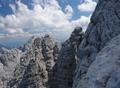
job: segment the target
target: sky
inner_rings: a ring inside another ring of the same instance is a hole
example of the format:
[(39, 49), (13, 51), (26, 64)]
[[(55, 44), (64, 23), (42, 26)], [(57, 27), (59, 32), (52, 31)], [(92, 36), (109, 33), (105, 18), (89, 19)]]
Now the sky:
[(81, 26), (83, 29), (85, 31), (90, 21), (90, 18), (96, 6), (97, 2), (93, 0), (0, 0), (0, 37), (7, 36), (13, 36), (13, 37), (18, 35), (27, 36), (32, 34), (34, 35), (50, 34), (57, 37), (66, 38), (69, 36), (76, 26)]

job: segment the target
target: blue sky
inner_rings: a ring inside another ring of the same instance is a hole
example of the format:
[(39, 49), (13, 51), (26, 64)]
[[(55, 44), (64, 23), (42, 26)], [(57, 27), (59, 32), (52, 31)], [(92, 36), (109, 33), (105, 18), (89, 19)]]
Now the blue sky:
[(92, 0), (20, 0), (0, 0), (0, 35), (21, 35), (36, 34), (40, 34), (49, 33), (55, 36), (60, 37), (63, 35), (67, 37), (73, 30), (76, 26), (81, 26), (85, 31), (86, 29), (88, 24), (90, 20), (89, 20), (91, 15), (95, 8), (96, 4), (96, 2)]
[(84, 4), (84, 0), (59, 0), (59, 3), (60, 5), (63, 9), (64, 11), (65, 6), (68, 4), (70, 4), (74, 11), (73, 15), (72, 20), (75, 20), (79, 18), (79, 17), (85, 15), (83, 16), (88, 16), (93, 12), (80, 12), (78, 8), (78, 5), (82, 4), (83, 2)]

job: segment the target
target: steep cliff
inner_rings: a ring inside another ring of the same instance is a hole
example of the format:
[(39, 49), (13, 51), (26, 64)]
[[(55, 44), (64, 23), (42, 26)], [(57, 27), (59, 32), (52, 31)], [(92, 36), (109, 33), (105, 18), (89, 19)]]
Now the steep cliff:
[(8, 88), (10, 87), (11, 88), (47, 88), (49, 87), (48, 83), (48, 79), (50, 75), (52, 72), (53, 66), (54, 66), (57, 59), (57, 56), (59, 52), (60, 46), (55, 40), (48, 35), (44, 35), (46, 36), (40, 38), (38, 37), (39, 38), (34, 38), (34, 37), (30, 39), (31, 40), (27, 42), (29, 43), (26, 43), (22, 50), (23, 51), (24, 51), (22, 55), (21, 54), (20, 62), (16, 67), (13, 74), (13, 78), (8, 82)]
[(114, 38), (109, 42), (106, 45), (96, 56), (96, 60), (91, 64), (87, 72), (86, 76), (87, 80), (87, 84), (83, 86), (85, 86), (85, 88), (120, 88), (120, 53), (119, 55), (120, 51), (120, 35), (118, 35), (118, 36)]
[(91, 21), (85, 33), (82, 32), (82, 28), (78, 27), (76, 27), (74, 31), (72, 33), (69, 39), (65, 41), (62, 45), (57, 42), (52, 38), (48, 35), (44, 35), (46, 36), (39, 38), (32, 37), (24, 46), (19, 49), (11, 49), (9, 50), (4, 48), (0, 49), (0, 88), (120, 88), (120, 8), (119, 10), (120, 5), (120, 1), (118, 0), (99, 0), (98, 4), (91, 18)]
[[(114, 78), (113, 74), (112, 77), (113, 78), (110, 78), (111, 76), (107, 71), (113, 70), (117, 71), (117, 69), (112, 67), (114, 65), (119, 65), (111, 62), (114, 61), (118, 62), (120, 61), (115, 59), (118, 58), (117, 52), (118, 53), (119, 51), (119, 46), (113, 47), (113, 51), (111, 48), (112, 46), (112, 42), (110, 42), (111, 44), (109, 48), (109, 44), (107, 47), (107, 43), (113, 38), (120, 34), (120, 8), (119, 10), (120, 5), (120, 1), (118, 0), (99, 0), (97, 7), (91, 18), (91, 21), (89, 25), (85, 34), (85, 37), (80, 45), (78, 54), (79, 58), (79, 62), (76, 68), (74, 81), (73, 86), (73, 88), (118, 88), (120, 87), (117, 83), (119, 82), (118, 80), (114, 80), (114, 82), (117, 82), (115, 86), (114, 85), (112, 82)], [(116, 38), (114, 41), (118, 42), (119, 45), (119, 37), (118, 40)], [(116, 76), (120, 77), (117, 75), (119, 72), (119, 70), (118, 73), (116, 72)], [(106, 48), (109, 51), (107, 52), (106, 53)], [(118, 49), (114, 49), (117, 47)], [(111, 73), (112, 75), (113, 73), (113, 72)], [(107, 61), (105, 60), (108, 59)], [(109, 59), (108, 57), (109, 55)], [(106, 71), (104, 71), (105, 69)], [(110, 80), (110, 84), (109, 82)], [(108, 86), (109, 84), (109, 87)]]
[[(6, 85), (2, 85), (5, 87), (10, 88), (57, 88), (55, 87), (64, 88), (72, 88), (72, 87), (74, 72), (78, 60), (76, 54), (77, 56), (77, 51), (78, 47), (84, 36), (84, 34), (81, 27), (76, 27), (76, 28), (72, 33), (70, 38), (65, 42), (61, 45), (48, 35), (43, 36), (45, 37), (37, 38), (33, 37), (22, 47), (20, 47), (21, 52), (19, 58), (17, 60), (19, 61), (15, 64), (14, 68), (12, 67), (11, 66), (12, 70), (11, 75), (9, 79), (6, 79)], [(7, 62), (9, 61), (8, 58), (9, 58), (5, 52), (5, 55), (1, 55), (1, 57), (5, 56), (7, 59), (1, 59), (2, 66), (3, 65), (7, 65)], [(14, 52), (15, 57), (18, 57), (15, 53)], [(4, 60), (8, 60), (8, 61), (2, 61)], [(13, 51), (9, 51), (10, 53)], [(12, 59), (14, 58), (12, 57), (11, 57)], [(1, 83), (3, 82), (2, 80)], [(6, 51), (5, 49), (4, 51)], [(2, 53), (2, 50), (1, 51)]]
[(84, 36), (84, 34), (81, 27), (76, 27), (74, 31), (72, 32), (71, 36), (67, 41), (62, 44), (62, 47), (58, 56), (58, 59), (54, 67), (53, 72), (53, 76), (50, 83), (51, 83), (50, 85), (51, 87), (49, 88), (72, 88), (74, 73), (76, 67), (77, 61), (77, 50)]
[(12, 77), (14, 71), (16, 67), (19, 62), (19, 61), (21, 54), (20, 50), (16, 49), (11, 49), (9, 50), (5, 48), (1, 48), (0, 51), (0, 88), (5, 87), (6, 87), (8, 80), (10, 80)]

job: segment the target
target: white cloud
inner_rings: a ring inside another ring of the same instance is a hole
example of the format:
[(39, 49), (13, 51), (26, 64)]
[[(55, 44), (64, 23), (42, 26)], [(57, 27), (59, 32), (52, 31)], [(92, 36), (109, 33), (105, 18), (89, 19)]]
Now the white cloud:
[[(13, 34), (11, 35), (21, 34), (25, 35), (29, 33), (35, 34), (35, 33), (39, 34), (44, 33), (42, 34), (48, 33), (57, 36), (61, 38), (61, 37), (66, 38), (64, 37), (68, 38), (71, 33), (74, 29), (75, 26), (82, 26), (85, 30), (89, 22), (89, 19), (90, 17), (81, 16), (78, 20), (70, 21), (68, 20), (72, 17), (73, 11), (72, 7), (69, 5), (66, 6), (65, 11), (64, 13), (56, 0), (46, 0), (42, 5), (44, 4), (44, 8), (43, 9), (40, 2), (39, 4), (39, 0), (36, 0), (35, 0), (34, 5), (35, 3), (33, 10), (29, 10), (25, 4), (23, 4), (20, 2), (17, 3), (19, 7), (17, 11), (15, 10), (13, 5), (11, 5), (14, 11), (14, 15), (8, 15), (5, 17), (0, 16), (0, 30), (1, 34)], [(40, 0), (41, 1), (43, 0)], [(65, 36), (62, 36), (63, 35)]]
[(47, 3), (44, 9), (39, 4), (35, 5), (34, 9), (33, 10), (29, 10), (26, 5), (23, 4), (19, 2), (19, 4), (18, 2), (19, 8), (14, 15), (9, 15), (5, 17), (0, 16), (0, 30), (7, 33), (14, 33), (31, 32), (39, 32), (48, 30), (53, 31), (71, 31), (70, 24), (71, 26), (71, 24), (66, 16), (66, 15), (60, 8), (56, 0), (50, 0), (53, 2), (47, 2), (48, 4)]
[[(78, 5), (78, 8), (81, 13), (84, 12), (88, 12), (92, 13), (94, 11), (97, 4), (98, 3), (94, 0), (82, 0), (84, 1), (80, 3), (82, 4)], [(81, 26), (84, 30), (85, 32), (87, 28), (89, 23), (90, 23), (91, 14), (88, 16), (81, 16), (79, 19), (72, 21), (72, 23), (74, 27), (77, 26)]]
[(72, 23), (74, 27), (79, 26), (81, 26), (84, 30), (84, 32), (87, 28), (88, 24), (89, 24), (91, 15), (89, 17), (85, 16), (81, 16), (78, 20), (72, 21)]
[(87, 12), (91, 12), (94, 11), (95, 8), (97, 3), (95, 1), (91, 0), (84, 0), (84, 2), (82, 4), (78, 5), (78, 9), (81, 11)]
[(69, 17), (69, 20), (71, 18), (73, 14), (73, 10), (71, 6), (69, 5), (67, 5), (65, 9), (65, 14), (66, 12), (67, 17)]

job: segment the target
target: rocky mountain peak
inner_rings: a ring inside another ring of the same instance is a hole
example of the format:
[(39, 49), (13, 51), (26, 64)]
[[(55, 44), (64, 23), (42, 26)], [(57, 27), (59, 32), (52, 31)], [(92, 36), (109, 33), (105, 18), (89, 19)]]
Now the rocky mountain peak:
[(45, 63), (43, 60), (42, 63), (37, 61), (38, 60), (31, 59), (26, 69), (25, 70), (24, 74), (20, 83), (18, 86), (18, 88), (46, 88), (47, 84), (48, 78), (47, 72), (45, 66), (46, 68)]
[(59, 47), (60, 45), (52, 38), (50, 37), (52, 36), (46, 35), (43, 37), (36, 37), (38, 38), (32, 37), (29, 42), (25, 44), (22, 50), (24, 50), (24, 52), (22, 52), (20, 59), (20, 64), (19, 62), (17, 67), (16, 65), (16, 69), (15, 67), (13, 78), (8, 82), (8, 86), (10, 86), (10, 88), (30, 88), (28, 87), (33, 88), (44, 88), (48, 87), (48, 82), (49, 74), (51, 73), (57, 59), (58, 54), (60, 49)]
[(46, 35), (42, 37), (32, 37), (22, 48), (18, 49), (8, 49), (4, 48), (0, 49), (0, 87), (5, 88), (120, 88), (120, 33), (120, 11), (119, 7), (120, 5), (120, 1), (118, 0), (99, 0), (98, 4), (91, 18), (91, 21), (85, 33), (83, 32), (81, 27), (76, 27), (74, 31), (72, 33), (69, 39), (64, 42), (65, 43), (60, 44), (53, 39), (50, 35)]
[(72, 88), (74, 73), (78, 59), (76, 55), (77, 55), (77, 50), (79, 46), (79, 45), (82, 40), (84, 36), (84, 34), (81, 27), (76, 27), (74, 31), (72, 32), (71, 37), (62, 44), (62, 47), (58, 56), (58, 59), (54, 67), (53, 72), (53, 76), (51, 80), (50, 78), (50, 85), (51, 87), (49, 88)]
[(0, 51), (0, 86), (6, 87), (8, 80), (10, 80), (12, 77), (14, 70), (14, 69), (16, 66), (20, 61), (18, 60), (20, 60), (21, 52), (20, 50), (16, 49), (11, 49), (1, 48)]
[[(49, 35), (46, 35), (42, 37), (32, 37), (24, 46), (20, 48), (19, 52), (20, 52), (19, 56), (18, 60), (20, 61), (15, 64), (15, 67), (10, 67), (13, 69), (12, 74), (8, 80), (6, 77), (6, 82), (4, 81), (1, 82), (5, 83), (3, 82), (7, 83), (3, 86), (10, 88), (54, 88), (57, 86), (60, 88), (61, 86), (65, 87), (63, 88), (72, 87), (73, 77), (74, 71), (77, 63), (77, 59), (76, 52), (77, 54), (77, 49), (84, 36), (84, 34), (81, 27), (77, 27), (72, 33), (71, 37), (64, 43), (63, 42), (62, 46), (57, 42)], [(10, 50), (4, 49), (0, 52), (7, 52)], [(16, 49), (15, 49), (14, 53), (15, 57), (18, 57), (15, 53)], [(8, 60), (8, 56), (4, 53), (6, 57)], [(0, 63), (2, 64), (6, 63), (6, 61), (3, 62)], [(12, 50), (11, 50), (10, 53), (14, 51)], [(67, 75), (69, 76), (65, 77), (67, 73)], [(63, 78), (59, 78), (59, 76), (61, 77)], [(71, 66), (71, 68), (68, 67)], [(5, 71), (4, 71), (5, 73), (7, 72)], [(61, 79), (61, 81), (58, 80)], [(64, 81), (65, 83), (65, 84), (63, 83)], [(20, 51), (21, 49), (21, 53)], [(1, 56), (3, 56), (2, 54)], [(61, 83), (62, 81), (62, 85)], [(2, 62), (2, 59), (1, 60)]]
[[(95, 61), (98, 60), (99, 52), (105, 52), (101, 50), (106, 47), (107, 47), (107, 43), (113, 39), (115, 37), (120, 34), (120, 27), (119, 23), (120, 21), (119, 17), (120, 15), (120, 11), (118, 8), (120, 5), (120, 4), (119, 0), (99, 0), (98, 4), (91, 18), (91, 21), (89, 25), (85, 34), (85, 36), (83, 40), (80, 45), (78, 53), (79, 58), (79, 62), (76, 69), (75, 74), (76, 72), (73, 85), (73, 88), (119, 88), (118, 86), (114, 87), (112, 87), (113, 84), (111, 82), (111, 87), (107, 87), (109, 79), (109, 77), (111, 77), (112, 76), (103, 70), (105, 70), (110, 71), (110, 69), (116, 69), (114, 68), (109, 68), (109, 70), (108, 70), (107, 67), (102, 66), (104, 67), (100, 70), (96, 70), (96, 72), (94, 68), (95, 73), (98, 73), (95, 75), (91, 76), (93, 77), (88, 76), (88, 74), (94, 74), (89, 70), (94, 63), (94, 67), (95, 65), (95, 68), (99, 69), (100, 63)], [(100, 75), (99, 73), (101, 72), (99, 71), (103, 71), (102, 75)], [(105, 59), (105, 57), (102, 57), (102, 53), (100, 57)], [(104, 55), (107, 55), (107, 53), (104, 53)], [(112, 46), (112, 41), (111, 43), (111, 48)], [(105, 64), (108, 64), (106, 61)], [(113, 57), (112, 55), (109, 56)], [(111, 65), (114, 64), (113, 62)], [(102, 59), (101, 59), (101, 60), (105, 61)]]

